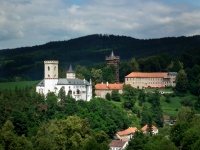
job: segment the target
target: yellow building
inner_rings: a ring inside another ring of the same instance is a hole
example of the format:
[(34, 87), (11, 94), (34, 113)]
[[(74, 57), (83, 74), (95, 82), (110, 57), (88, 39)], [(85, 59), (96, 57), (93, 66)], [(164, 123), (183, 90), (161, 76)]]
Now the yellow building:
[(140, 89), (145, 88), (151, 87), (152, 88), (163, 88), (167, 86), (171, 86), (173, 87), (177, 84), (175, 83), (177, 72), (133, 72), (125, 76), (125, 84), (130, 84), (132, 87)]

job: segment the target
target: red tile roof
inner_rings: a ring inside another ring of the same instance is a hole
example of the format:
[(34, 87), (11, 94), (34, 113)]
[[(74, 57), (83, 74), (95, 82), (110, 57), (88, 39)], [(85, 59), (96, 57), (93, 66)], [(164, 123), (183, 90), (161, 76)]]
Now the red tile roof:
[[(146, 131), (148, 129), (148, 125), (146, 125), (142, 127), (142, 131)], [(158, 128), (152, 125), (152, 129), (156, 129)]]
[(125, 77), (128, 78), (138, 77), (139, 79), (139, 77), (146, 78), (162, 78), (167, 76), (169, 74), (166, 72), (133, 72), (129, 74)]
[(128, 129), (121, 131), (117, 132), (117, 134), (121, 136), (126, 135), (128, 135), (134, 133), (138, 130), (136, 127), (129, 127)]
[(118, 140), (115, 140), (111, 141), (112, 142), (108, 145), (111, 147), (123, 147), (126, 143), (126, 141)]
[(122, 90), (123, 89), (123, 85), (125, 84), (108, 84), (108, 86), (105, 84), (96, 84), (95, 86), (95, 90)]

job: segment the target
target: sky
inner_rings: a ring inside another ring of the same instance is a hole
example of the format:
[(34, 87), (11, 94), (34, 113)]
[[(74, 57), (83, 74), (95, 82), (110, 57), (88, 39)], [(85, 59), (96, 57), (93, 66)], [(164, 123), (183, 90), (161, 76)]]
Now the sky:
[(63, 41), (93, 34), (108, 34), (128, 36), (139, 39), (150, 39), (167, 37), (191, 36), (200, 34), (200, 0), (0, 0), (0, 49), (14, 48), (38, 45), (44, 44), (53, 41)]

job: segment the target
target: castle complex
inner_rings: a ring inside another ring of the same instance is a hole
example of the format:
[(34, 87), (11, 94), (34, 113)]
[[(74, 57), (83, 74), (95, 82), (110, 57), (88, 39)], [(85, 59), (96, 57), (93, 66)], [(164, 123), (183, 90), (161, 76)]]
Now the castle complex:
[(120, 57), (119, 56), (115, 56), (113, 52), (114, 51), (112, 51), (110, 56), (106, 56), (106, 58), (105, 58), (107, 66), (114, 65), (115, 67), (115, 76), (114, 74), (115, 78), (114, 81), (115, 83), (119, 83), (119, 65)]
[(75, 73), (72, 68), (71, 64), (70, 63), (69, 69), (66, 74), (66, 78), (58, 78), (58, 64), (59, 62), (55, 60), (47, 60), (49, 61), (44, 61), (44, 78), (36, 87), (36, 92), (37, 92), (46, 96), (48, 92), (54, 92), (57, 96), (61, 88), (63, 88), (67, 96), (67, 93), (75, 99), (78, 100), (90, 101), (90, 100), (92, 97), (92, 85), (91, 81), (89, 82), (84, 79), (79, 79), (75, 77)]

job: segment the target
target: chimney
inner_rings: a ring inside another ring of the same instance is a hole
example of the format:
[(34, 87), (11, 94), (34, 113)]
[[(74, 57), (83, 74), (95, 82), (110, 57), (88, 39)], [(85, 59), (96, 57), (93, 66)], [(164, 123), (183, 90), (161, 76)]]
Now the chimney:
[(108, 88), (108, 82), (107, 80), (106, 85)]

